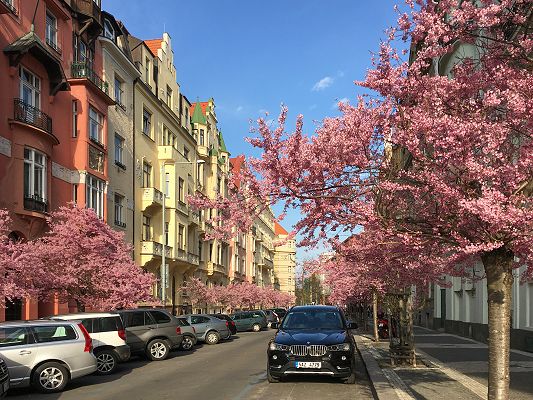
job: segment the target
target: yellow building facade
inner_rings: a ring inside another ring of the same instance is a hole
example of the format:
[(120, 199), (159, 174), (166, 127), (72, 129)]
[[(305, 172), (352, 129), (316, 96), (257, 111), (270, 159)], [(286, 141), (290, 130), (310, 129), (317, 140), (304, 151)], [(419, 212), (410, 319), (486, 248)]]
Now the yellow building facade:
[(288, 239), (288, 233), (277, 221), (275, 224), (275, 233), (276, 241), (280, 241), (280, 245), (275, 247), (274, 262), (274, 272), (275, 278), (279, 285), (279, 291), (294, 295), (296, 282), (295, 275), (296, 271), (296, 244), (294, 239)]

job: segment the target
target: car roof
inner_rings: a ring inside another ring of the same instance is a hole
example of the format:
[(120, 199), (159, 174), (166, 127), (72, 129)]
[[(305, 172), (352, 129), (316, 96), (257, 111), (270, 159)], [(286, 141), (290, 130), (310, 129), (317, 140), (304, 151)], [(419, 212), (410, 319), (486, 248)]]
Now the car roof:
[(119, 313), (115, 313), (105, 312), (106, 313), (98, 312), (92, 312), (88, 313), (79, 313), (63, 314), (47, 317), (47, 319), (63, 319), (67, 320), (78, 319), (99, 318), (106, 317), (119, 317)]
[(295, 311), (340, 311), (338, 307), (334, 306), (322, 305), (306, 305), (302, 306), (295, 306), (293, 307), (289, 310), (290, 312)]
[(212, 315), (208, 314), (184, 314), (186, 315), (181, 315), (181, 317), (198, 316), (212, 317)]
[(76, 320), (63, 321), (55, 320), (31, 320), (11, 321), (1, 322), (0, 327), (10, 327), (33, 326), (37, 326), (70, 325), (78, 323), (81, 323), (81, 320)]
[(164, 312), (169, 313), (169, 311), (163, 308), (138, 308), (134, 309), (129, 309), (117, 310), (117, 313), (127, 313), (131, 312), (148, 311), (160, 311)]

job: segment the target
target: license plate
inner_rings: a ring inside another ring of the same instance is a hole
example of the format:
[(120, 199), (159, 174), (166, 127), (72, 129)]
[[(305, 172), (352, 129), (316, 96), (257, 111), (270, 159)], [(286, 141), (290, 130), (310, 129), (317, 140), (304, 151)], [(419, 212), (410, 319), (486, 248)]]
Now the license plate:
[(295, 362), (295, 367), (298, 368), (307, 368), (320, 369), (321, 367), (321, 362), (297, 362), (299, 361)]

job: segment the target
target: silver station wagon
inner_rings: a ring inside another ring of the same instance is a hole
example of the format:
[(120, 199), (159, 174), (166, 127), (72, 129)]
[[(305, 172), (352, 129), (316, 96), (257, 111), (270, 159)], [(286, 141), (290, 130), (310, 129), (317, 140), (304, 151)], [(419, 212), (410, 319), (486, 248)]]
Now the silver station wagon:
[(97, 368), (97, 361), (92, 351), (92, 340), (80, 321), (21, 321), (0, 323), (0, 357), (6, 362), (9, 373), (11, 387), (21, 387), (32, 386), (43, 393), (61, 392), (66, 386), (70, 380), (93, 373)]

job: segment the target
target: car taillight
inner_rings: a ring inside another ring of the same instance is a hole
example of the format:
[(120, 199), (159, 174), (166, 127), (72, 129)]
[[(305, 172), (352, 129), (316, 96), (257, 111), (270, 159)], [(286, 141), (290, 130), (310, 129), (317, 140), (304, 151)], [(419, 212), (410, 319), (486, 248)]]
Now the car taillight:
[(179, 327), (176, 328), (176, 333), (179, 334), (181, 334), (181, 328)]
[(226, 322), (226, 326), (229, 327), (229, 322), (228, 321), (224, 321)]
[(82, 323), (78, 324), (78, 325), (82, 332), (85, 340), (85, 343), (84, 352), (91, 352), (93, 348), (92, 341), (92, 340), (88, 332)]
[(118, 329), (118, 335), (122, 340), (126, 341), (126, 333), (124, 329), (120, 329), (119, 331)]

